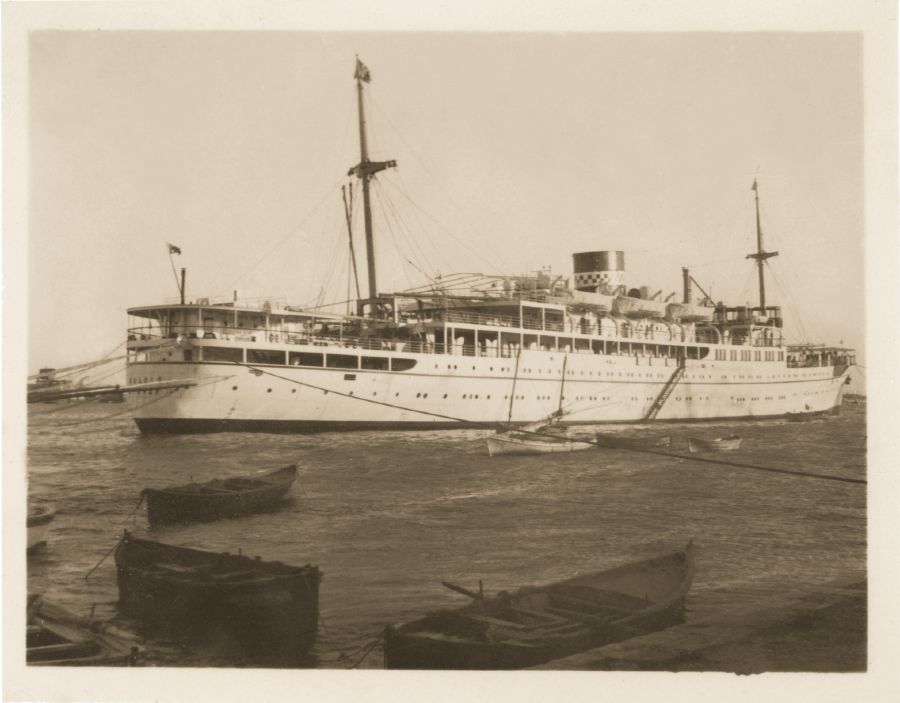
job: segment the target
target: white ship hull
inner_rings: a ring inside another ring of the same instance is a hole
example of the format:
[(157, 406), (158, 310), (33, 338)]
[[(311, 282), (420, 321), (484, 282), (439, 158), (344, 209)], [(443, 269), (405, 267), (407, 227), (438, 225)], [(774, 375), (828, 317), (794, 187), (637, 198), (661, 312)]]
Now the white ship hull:
[[(441, 428), (536, 422), (559, 409), (564, 354), (524, 351), (515, 373), (515, 359), (441, 354), (402, 354), (417, 364), (409, 371), (317, 368), (185, 362), (141, 362), (128, 364), (128, 384), (189, 379), (196, 381), (195, 387), (128, 393), (128, 401), (136, 423), (143, 432), (264, 431), (309, 431), (390, 428)], [(746, 362), (687, 360), (685, 372), (656, 416), (654, 421), (686, 421), (772, 417), (801, 412), (824, 413), (839, 407), (848, 369), (830, 366), (790, 368), (783, 362)], [(562, 404), (565, 410), (564, 425), (642, 422), (676, 369), (674, 359), (569, 353)]]

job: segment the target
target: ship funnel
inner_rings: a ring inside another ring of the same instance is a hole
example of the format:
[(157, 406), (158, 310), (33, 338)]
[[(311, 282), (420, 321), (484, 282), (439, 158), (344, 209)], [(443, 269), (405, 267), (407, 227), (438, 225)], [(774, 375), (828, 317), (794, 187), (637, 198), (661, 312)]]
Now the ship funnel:
[(625, 260), (623, 251), (594, 251), (594, 252), (573, 253), (574, 283), (576, 290), (591, 292), (602, 292), (606, 290), (612, 292), (625, 285)]

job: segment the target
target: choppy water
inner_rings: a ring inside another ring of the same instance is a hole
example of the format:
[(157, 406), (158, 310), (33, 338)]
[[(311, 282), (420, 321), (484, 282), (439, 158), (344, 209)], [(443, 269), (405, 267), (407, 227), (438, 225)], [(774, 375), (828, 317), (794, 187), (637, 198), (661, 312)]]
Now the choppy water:
[[(778, 475), (618, 450), (599, 450), (547, 457), (487, 457), (483, 431), (369, 432), (309, 435), (225, 434), (144, 438), (122, 411), (123, 405), (90, 404), (33, 405), (29, 417), (29, 493), (50, 501), (58, 511), (46, 545), (28, 561), (28, 587), (80, 614), (116, 617), (115, 567), (110, 556), (87, 581), (83, 577), (114, 544), (125, 527), (160, 541), (216, 551), (238, 551), (292, 564), (316, 563), (324, 572), (320, 609), (323, 622), (310, 666), (338, 667), (341, 653), (351, 653), (376, 638), (385, 625), (410, 619), (432, 608), (462, 605), (466, 599), (441, 587), (441, 579), (476, 588), (480, 578), (487, 592), (555, 580), (695, 542), (697, 570), (686, 617), (712, 589), (758, 578), (773, 582), (818, 583), (865, 567), (866, 512), (865, 486)], [(630, 437), (673, 435), (672, 452), (686, 452), (686, 436), (714, 437), (734, 432), (744, 437), (742, 449), (723, 456), (729, 460), (859, 478), (865, 478), (865, 406), (845, 405), (841, 416), (802, 423), (771, 421), (606, 428)], [(276, 513), (199, 525), (147, 529), (144, 509), (132, 516), (141, 489), (272, 468), (292, 461), (300, 465), (292, 500)], [(233, 654), (150, 641), (149, 649), (160, 664), (240, 666), (248, 661)], [(381, 667), (381, 654), (377, 647), (361, 666)], [(593, 428), (579, 428), (576, 433), (592, 435)]]

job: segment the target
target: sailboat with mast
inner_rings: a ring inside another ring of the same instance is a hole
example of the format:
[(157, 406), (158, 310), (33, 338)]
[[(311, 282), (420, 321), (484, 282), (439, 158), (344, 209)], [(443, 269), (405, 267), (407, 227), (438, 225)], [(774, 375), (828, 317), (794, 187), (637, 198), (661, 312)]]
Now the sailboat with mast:
[(792, 413), (830, 413), (840, 408), (844, 386), (855, 360), (852, 348), (789, 343), (784, 334), (780, 307), (769, 305), (764, 290), (764, 263), (777, 253), (763, 250), (757, 183), (753, 187), (757, 203), (757, 251), (751, 255), (759, 268), (759, 306), (715, 304), (707, 295), (694, 300), (695, 281), (684, 268), (681, 300), (627, 280), (624, 252), (605, 248), (573, 254), (572, 282), (540, 273), (521, 275), (450, 274), (415, 288), (387, 293), (378, 287), (370, 191), (381, 173), (397, 167), (397, 161), (370, 159), (363, 99), (371, 81), (370, 70), (357, 58), (355, 76), (361, 158), (348, 172), (361, 183), (366, 256), (367, 292), (350, 313), (330, 313), (277, 300), (198, 299), (169, 303), (130, 308), (127, 347), (127, 398), (135, 423), (144, 434), (230, 431), (301, 432), (348, 430), (526, 426), (557, 414), (556, 425), (783, 417)]
[[(528, 424), (516, 430), (510, 424), (498, 430), (496, 434), (485, 438), (490, 456), (509, 454), (535, 454), (562, 453), (586, 450), (596, 446), (593, 442), (571, 439), (565, 435), (565, 429), (560, 423), (565, 414), (563, 407), (567, 360), (564, 356), (559, 395), (559, 401), (557, 409), (547, 417), (533, 423)], [(515, 394), (511, 392), (509, 417), (511, 417)]]

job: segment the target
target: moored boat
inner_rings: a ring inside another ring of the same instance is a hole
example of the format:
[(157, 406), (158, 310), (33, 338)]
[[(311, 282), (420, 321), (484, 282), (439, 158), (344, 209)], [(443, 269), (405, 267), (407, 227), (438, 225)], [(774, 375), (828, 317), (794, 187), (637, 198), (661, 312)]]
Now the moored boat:
[(512, 432), (488, 436), (487, 441), (489, 455), (516, 454), (520, 455), (535, 454), (562, 453), (586, 450), (594, 447), (594, 443), (570, 439), (560, 436), (542, 433), (521, 433)]
[(651, 448), (667, 448), (671, 446), (671, 435), (665, 435), (652, 438), (646, 438), (620, 437), (606, 433), (601, 432), (595, 434), (595, 442), (597, 446), (613, 448), (620, 448), (633, 449), (637, 450)]
[(213, 631), (218, 638), (224, 631), (255, 654), (270, 652), (281, 662), (291, 662), (303, 657), (316, 638), (318, 619), (318, 592), (322, 576), (319, 567), (308, 565), (298, 567), (239, 555), (209, 552), (136, 538), (126, 531), (115, 552), (120, 609), (127, 614), (143, 620), (147, 625), (190, 636), (202, 637)]
[(147, 500), (148, 520), (151, 525), (205, 521), (251, 514), (273, 509), (286, 494), (296, 479), (297, 465), (291, 464), (268, 473), (227, 478), (160, 489), (144, 489), (143, 493)]
[(26, 664), (50, 666), (137, 666), (144, 656), (136, 636), (94, 620), (79, 617), (55, 604), (46, 601), (39, 594), (29, 594), (28, 599), (26, 627)]
[(513, 593), (501, 592), (490, 598), (446, 584), (473, 597), (473, 602), (459, 609), (437, 611), (415, 621), (386, 629), (384, 647), (386, 668), (398, 669), (517, 669), (535, 665), (676, 624), (682, 620), (684, 601), (692, 582), (694, 566), (692, 544), (683, 550), (543, 586), (523, 588)]
[(51, 522), (54, 520), (56, 513), (49, 505), (39, 502), (34, 502), (29, 505), (26, 519), (26, 535), (27, 551), (30, 552), (39, 546), (45, 544), (47, 535), (49, 531)]
[(688, 448), (691, 453), (710, 452), (720, 452), (736, 450), (741, 446), (742, 441), (742, 437), (732, 436), (711, 439), (710, 440), (692, 437), (688, 437)]

